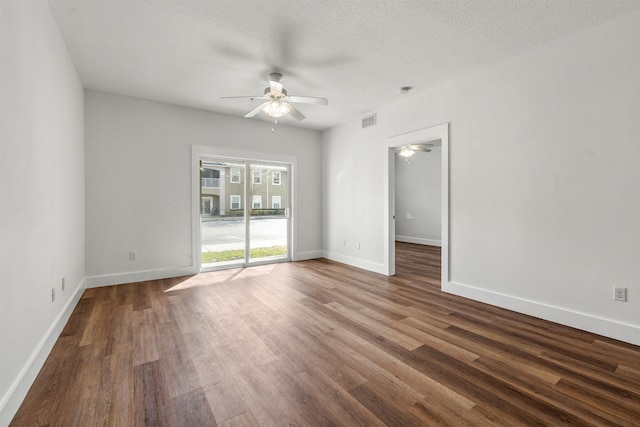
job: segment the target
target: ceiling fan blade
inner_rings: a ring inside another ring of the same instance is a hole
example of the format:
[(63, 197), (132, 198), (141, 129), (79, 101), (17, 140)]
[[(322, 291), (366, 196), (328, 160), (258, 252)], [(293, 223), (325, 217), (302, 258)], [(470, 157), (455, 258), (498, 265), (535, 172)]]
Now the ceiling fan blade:
[(328, 100), (325, 98), (318, 97), (296, 96), (290, 96), (287, 98), (290, 102), (299, 103), (311, 104), (324, 105), (328, 105)]
[(433, 142), (429, 143), (424, 143), (409, 145), (408, 148), (417, 151), (431, 152), (434, 148), (439, 147), (441, 144), (438, 142)]
[(305, 116), (297, 109), (292, 105), (291, 104), (286, 102), (281, 103), (285, 105), (290, 109), (289, 113), (293, 118), (299, 121), (305, 119)]
[(261, 95), (257, 96), (234, 96), (220, 97), (220, 99), (248, 99), (252, 100), (259, 99), (267, 99), (265, 96)]
[(270, 85), (270, 89), (271, 93), (276, 94), (281, 94), (283, 89), (283, 85), (280, 83), (275, 81), (270, 81), (269, 83)]
[(264, 106), (268, 104), (268, 102), (265, 102), (261, 104), (253, 110), (246, 114), (244, 117), (249, 118), (254, 116), (261, 111)]
[(431, 152), (432, 150), (432, 149), (425, 147), (417, 146), (415, 147), (413, 146), (409, 148), (415, 151)]

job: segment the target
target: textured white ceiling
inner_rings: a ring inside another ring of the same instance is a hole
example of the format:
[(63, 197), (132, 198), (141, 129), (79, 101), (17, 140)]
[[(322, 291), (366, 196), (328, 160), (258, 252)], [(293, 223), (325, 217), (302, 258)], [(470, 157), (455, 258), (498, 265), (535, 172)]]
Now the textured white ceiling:
[(122, 94), (242, 116), (256, 105), (248, 100), (220, 100), (220, 96), (261, 95), (271, 70), (284, 73), (282, 82), (290, 95), (328, 97), (329, 106), (298, 105), (308, 119), (298, 123), (286, 117), (284, 123), (321, 130), (365, 114), (401, 98), (400, 87), (411, 86), (420, 91), (618, 16), (640, 8), (639, 0), (269, 0), (49, 0), (52, 9), (86, 88)]

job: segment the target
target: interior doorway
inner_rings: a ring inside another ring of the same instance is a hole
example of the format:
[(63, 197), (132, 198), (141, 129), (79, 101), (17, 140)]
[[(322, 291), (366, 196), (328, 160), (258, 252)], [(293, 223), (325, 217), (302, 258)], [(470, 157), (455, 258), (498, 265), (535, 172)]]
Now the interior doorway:
[(396, 207), (396, 160), (397, 154), (406, 149), (417, 149), (421, 146), (427, 146), (439, 141), (441, 148), (441, 261), (441, 277), (442, 285), (448, 284), (449, 273), (449, 192), (448, 153), (449, 149), (448, 124), (439, 125), (387, 138), (384, 145), (384, 162), (383, 169), (386, 175), (384, 196), (386, 205), (385, 214), (384, 246), (385, 258), (385, 269), (388, 275), (395, 275)]
[(200, 271), (208, 271), (226, 268), (232, 268), (290, 260), (290, 231), (291, 165), (244, 159), (234, 159), (199, 156), (199, 193), (201, 209), (199, 215), (199, 247)]
[(396, 150), (395, 167), (395, 211), (396, 215), (395, 228), (396, 232), (395, 239), (398, 242), (441, 247), (441, 237), (441, 141), (437, 140)]

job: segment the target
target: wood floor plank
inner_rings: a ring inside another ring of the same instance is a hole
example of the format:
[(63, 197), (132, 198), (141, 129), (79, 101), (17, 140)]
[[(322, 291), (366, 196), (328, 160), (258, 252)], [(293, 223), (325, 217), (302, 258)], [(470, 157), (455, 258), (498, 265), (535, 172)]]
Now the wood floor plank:
[(134, 365), (138, 365), (158, 360), (160, 356), (158, 346), (161, 338), (160, 327), (156, 314), (153, 310), (148, 308), (134, 311), (133, 318), (133, 335), (132, 339), (133, 361)]
[[(408, 411), (407, 409), (416, 404), (417, 402), (407, 398), (394, 384), (386, 384), (380, 381), (376, 380), (360, 385), (349, 392), (364, 406), (374, 413), (378, 419), (388, 426), (407, 427), (424, 425), (421, 421)], [(395, 399), (401, 399), (399, 402)]]
[(92, 311), (80, 343), (81, 346), (89, 345), (99, 341), (106, 341), (108, 337), (112, 315), (112, 304), (108, 301), (97, 301)]
[(132, 356), (131, 352), (117, 352), (112, 355), (107, 357), (103, 364), (108, 363), (103, 369), (99, 393), (99, 398), (105, 409), (109, 411), (105, 418), (109, 421), (102, 425), (133, 425), (135, 418), (135, 408), (133, 404), (134, 385), (134, 369)]
[(205, 391), (199, 388), (169, 399), (166, 411), (166, 425), (171, 426), (197, 426), (218, 427), (214, 415), (209, 406)]
[(415, 339), (422, 344), (428, 344), (438, 348), (445, 353), (450, 355), (458, 359), (463, 359), (468, 363), (478, 358), (480, 356), (472, 352), (430, 334), (422, 332), (422, 331), (407, 324), (396, 320), (386, 319), (371, 309), (366, 308), (360, 311), (360, 312), (370, 317), (386, 323), (395, 330), (405, 335)]
[(140, 364), (134, 366), (134, 404), (139, 410), (135, 412), (135, 425), (156, 426), (166, 425), (166, 421), (164, 408), (168, 398), (162, 382), (162, 374), (160, 368), (159, 361), (156, 360)]
[(219, 425), (223, 423), (231, 420), (245, 413), (250, 411), (249, 405), (245, 400), (236, 383), (236, 381), (231, 374), (222, 378), (218, 381), (212, 384), (208, 385), (204, 388), (208, 403), (213, 413), (216, 420)]
[(577, 402), (588, 403), (590, 411), (589, 419), (596, 421), (604, 420), (599, 424), (604, 425), (611, 423), (621, 425), (625, 425), (627, 421), (635, 417), (634, 413), (640, 405), (635, 397), (632, 402), (627, 399), (617, 399), (609, 395), (593, 391), (578, 384), (562, 379), (554, 388), (554, 390), (562, 393), (565, 398), (570, 397), (572, 402)]
[(371, 343), (347, 331), (336, 330), (333, 334), (338, 341), (337, 345), (343, 350), (342, 357), (349, 361), (353, 366), (360, 366), (364, 370), (361, 374), (367, 378), (385, 378), (388, 382), (393, 383), (418, 400), (428, 397), (435, 401), (441, 402), (457, 411), (465, 411), (473, 407), (476, 403), (438, 382), (431, 377), (423, 375), (420, 371), (393, 356)]
[(300, 413), (299, 408), (304, 398), (302, 390), (278, 363), (273, 362), (258, 366), (245, 367), (241, 372), (236, 372), (237, 386), (251, 408), (251, 412), (260, 425), (305, 425), (304, 418)]
[(640, 426), (640, 347), (452, 295), (440, 291), (440, 248), (398, 242), (396, 246), (396, 276), (387, 277), (322, 259), (205, 273), (198, 275), (87, 289), (76, 306), (48, 358), (12, 422), (10, 427), (34, 426), (332, 426), (431, 425), (468, 426), (531, 426), (535, 425)]
[(221, 427), (259, 427), (260, 425), (255, 418), (251, 412), (252, 411), (247, 411), (218, 425)]
[(627, 381), (632, 382), (639, 386), (640, 386), (640, 370), (632, 368), (628, 366), (622, 364), (616, 369), (616, 373), (627, 380)]
[(160, 341), (159, 350), (160, 363), (165, 385), (167, 389), (168, 396), (172, 398), (188, 393), (202, 387), (199, 377), (189, 353), (185, 351), (186, 345), (177, 325), (166, 325), (162, 332), (163, 336)]
[(60, 335), (60, 338), (67, 337), (77, 337), (78, 345), (84, 334), (88, 320), (92, 314), (96, 298), (82, 297), (79, 301), (77, 305)]
[(339, 384), (331, 379), (331, 377), (318, 368), (314, 368), (309, 371), (303, 372), (297, 375), (297, 379), (309, 394), (314, 396), (323, 403), (323, 407), (328, 411), (339, 421), (340, 425), (351, 426), (375, 427), (376, 426), (385, 426), (378, 418), (359, 402), (345, 389)]
[(414, 339), (387, 326), (382, 323), (369, 318), (358, 311), (352, 310), (338, 303), (333, 302), (325, 304), (327, 307), (346, 317), (365, 328), (389, 339), (409, 350), (415, 349), (421, 345), (420, 341)]
[[(608, 425), (612, 423), (619, 424), (622, 420), (615, 416), (611, 416), (605, 412), (597, 410), (593, 405), (585, 404), (576, 399), (567, 399), (567, 395), (554, 387), (548, 389), (545, 384), (539, 382), (537, 378), (531, 376), (527, 376), (525, 371), (518, 371), (514, 376), (514, 371), (505, 363), (495, 360), (487, 360), (480, 358), (472, 363), (473, 367), (498, 378), (514, 387), (524, 394), (534, 397), (551, 406), (557, 406), (559, 409), (573, 415), (575, 424), (575, 419), (588, 419), (595, 425)], [(562, 421), (567, 423), (567, 419)]]

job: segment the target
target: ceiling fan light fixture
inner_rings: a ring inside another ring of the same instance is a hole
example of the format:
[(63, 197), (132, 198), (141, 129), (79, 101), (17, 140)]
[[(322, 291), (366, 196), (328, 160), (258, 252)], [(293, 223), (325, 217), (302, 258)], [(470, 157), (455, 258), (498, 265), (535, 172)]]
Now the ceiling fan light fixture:
[(415, 153), (415, 151), (408, 147), (404, 147), (400, 150), (399, 155), (406, 158), (413, 156)]
[(290, 112), (290, 109), (288, 105), (281, 102), (277, 100), (272, 100), (265, 105), (262, 110), (266, 114), (271, 117), (275, 118), (279, 118), (284, 116)]

